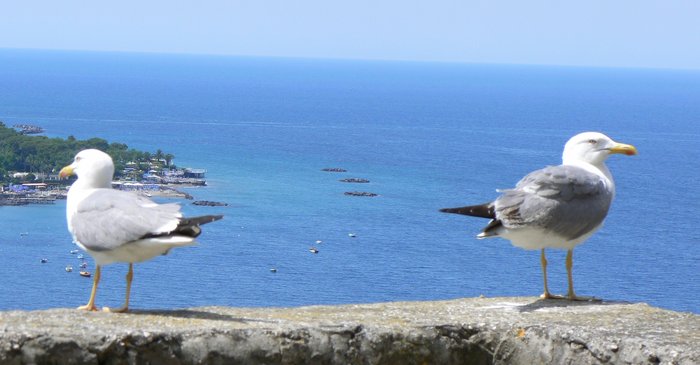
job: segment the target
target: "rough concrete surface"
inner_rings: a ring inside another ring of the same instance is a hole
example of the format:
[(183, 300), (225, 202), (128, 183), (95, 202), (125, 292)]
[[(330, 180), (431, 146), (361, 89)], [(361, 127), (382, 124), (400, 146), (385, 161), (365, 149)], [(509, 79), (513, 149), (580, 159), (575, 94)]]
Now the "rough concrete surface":
[(128, 314), (90, 313), (69, 309), (0, 312), (0, 364), (356, 364), (700, 364), (700, 316), (690, 313), (680, 313), (638, 304), (602, 302), (575, 302), (529, 298), (473, 298), (446, 301), (424, 302), (397, 302), (360, 305), (318, 306), (291, 308), (246, 308), (206, 307), (176, 310), (136, 310)]

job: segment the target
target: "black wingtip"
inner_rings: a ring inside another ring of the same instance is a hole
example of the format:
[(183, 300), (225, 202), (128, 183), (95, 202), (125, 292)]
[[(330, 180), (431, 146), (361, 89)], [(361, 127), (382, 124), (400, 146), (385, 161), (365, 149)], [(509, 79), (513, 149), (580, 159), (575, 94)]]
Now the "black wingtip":
[(222, 219), (224, 215), (206, 215), (204, 216), (186, 218), (182, 218), (175, 229), (173, 231), (161, 233), (150, 233), (141, 237), (142, 239), (149, 238), (153, 238), (174, 235), (180, 235), (195, 238), (199, 236), (202, 231), (200, 226), (209, 223)]
[(188, 226), (189, 225), (202, 225), (216, 221), (221, 219), (225, 216), (221, 215), (204, 215), (206, 216), (191, 217), (182, 219), (180, 225)]
[(178, 225), (174, 232), (181, 235), (189, 236), (195, 238), (201, 234), (201, 230), (200, 226), (209, 223), (222, 219), (224, 215), (206, 215), (204, 216), (193, 217), (187, 218), (183, 218)]
[(495, 218), (495, 212), (494, 207), (492, 203), (485, 203), (485, 204), (452, 208), (446, 208), (440, 209), (440, 212), (465, 215), (486, 218)]
[(208, 221), (200, 223), (203, 224), (210, 223), (215, 221), (220, 220), (225, 216), (223, 215), (210, 215), (206, 216), (203, 216), (208, 219)]

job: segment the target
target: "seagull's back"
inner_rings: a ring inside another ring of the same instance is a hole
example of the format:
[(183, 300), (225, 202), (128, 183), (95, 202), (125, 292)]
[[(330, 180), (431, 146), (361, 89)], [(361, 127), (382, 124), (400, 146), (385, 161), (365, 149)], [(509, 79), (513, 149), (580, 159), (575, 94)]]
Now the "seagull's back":
[(72, 219), (72, 224), (76, 240), (88, 249), (94, 251), (107, 251), (112, 250), (127, 242), (134, 241), (150, 234), (161, 232), (168, 232), (175, 229), (181, 216), (179, 205), (174, 203), (168, 204), (158, 204), (146, 198), (133, 193), (111, 189), (93, 189), (78, 205)]
[(502, 195), (494, 201), (495, 221), (501, 224), (490, 224), (479, 237), (499, 236), (510, 240), (516, 246), (528, 249), (539, 249), (548, 247), (571, 248), (583, 241), (600, 227), (609, 209), (613, 195), (610, 184), (599, 175), (576, 166), (560, 165), (537, 170), (525, 176), (513, 189), (502, 191)]

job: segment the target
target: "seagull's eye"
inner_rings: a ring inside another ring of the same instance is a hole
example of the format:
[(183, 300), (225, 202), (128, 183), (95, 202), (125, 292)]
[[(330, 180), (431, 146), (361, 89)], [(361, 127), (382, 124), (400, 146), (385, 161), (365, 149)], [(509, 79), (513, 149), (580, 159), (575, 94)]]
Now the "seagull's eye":
[(598, 143), (598, 141), (594, 139), (590, 139), (589, 138), (588, 143), (594, 145)]
[(74, 160), (76, 161), (74, 162), (79, 162), (82, 158), (78, 156), (76, 156)]

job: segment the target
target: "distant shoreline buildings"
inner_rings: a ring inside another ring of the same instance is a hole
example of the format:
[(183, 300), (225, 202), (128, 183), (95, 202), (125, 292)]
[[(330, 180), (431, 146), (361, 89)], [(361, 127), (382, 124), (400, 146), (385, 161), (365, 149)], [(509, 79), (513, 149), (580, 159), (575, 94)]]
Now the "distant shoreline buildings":
[[(126, 191), (133, 191), (146, 196), (162, 196), (189, 199), (194, 199), (191, 195), (175, 188), (174, 186), (183, 187), (206, 186), (205, 169), (191, 168), (174, 169), (150, 170), (142, 174), (141, 179), (120, 179), (112, 182), (113, 188)], [(56, 173), (46, 174), (37, 173), (33, 182), (25, 182), (0, 186), (0, 206), (15, 206), (33, 204), (54, 204), (56, 200), (66, 199), (67, 191), (74, 180), (61, 180)], [(12, 174), (18, 178), (28, 177), (29, 173), (17, 173)], [(135, 176), (125, 171), (124, 176)]]

